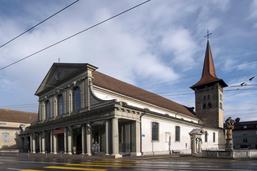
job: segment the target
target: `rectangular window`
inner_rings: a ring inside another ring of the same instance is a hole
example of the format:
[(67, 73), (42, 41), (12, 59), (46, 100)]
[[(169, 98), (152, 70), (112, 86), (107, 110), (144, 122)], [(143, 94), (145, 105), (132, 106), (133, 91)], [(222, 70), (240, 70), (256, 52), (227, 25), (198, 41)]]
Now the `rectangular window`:
[(213, 132), (213, 140), (214, 144), (216, 140), (215, 133), (216, 132)]
[(159, 139), (159, 123), (155, 122), (152, 122), (152, 141), (158, 141)]
[(176, 126), (175, 129), (175, 141), (179, 142), (180, 140), (180, 126)]

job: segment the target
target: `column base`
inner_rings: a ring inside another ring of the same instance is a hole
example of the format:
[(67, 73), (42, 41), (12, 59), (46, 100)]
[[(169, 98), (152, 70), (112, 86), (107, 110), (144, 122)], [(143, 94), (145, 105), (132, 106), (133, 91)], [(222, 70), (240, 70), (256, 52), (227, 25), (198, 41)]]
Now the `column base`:
[(120, 154), (113, 154), (111, 155), (115, 158), (122, 158), (122, 155)]
[(92, 154), (90, 153), (85, 154), (88, 156), (92, 156)]

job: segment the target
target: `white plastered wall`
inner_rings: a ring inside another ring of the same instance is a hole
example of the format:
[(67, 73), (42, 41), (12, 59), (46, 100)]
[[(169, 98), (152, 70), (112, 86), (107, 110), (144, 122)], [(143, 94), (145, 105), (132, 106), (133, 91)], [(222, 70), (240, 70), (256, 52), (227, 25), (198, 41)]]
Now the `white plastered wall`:
[[(194, 129), (202, 127), (194, 126), (189, 124), (158, 118), (145, 115), (142, 118), (142, 151), (144, 155), (153, 154), (168, 154), (169, 152), (169, 141), (167, 137), (167, 135), (171, 135), (171, 142), (170, 149), (185, 154), (190, 154), (191, 152), (191, 141), (189, 133)], [(208, 142), (205, 142), (204, 135), (202, 135), (202, 148), (203, 150), (208, 149), (218, 149), (218, 137), (219, 131), (216, 129), (201, 128), (209, 133)], [(159, 141), (152, 141), (152, 122), (158, 122), (159, 124)], [(175, 141), (175, 128), (176, 126), (180, 126), (180, 141), (178, 142)], [(216, 136), (215, 142), (213, 142), (213, 132), (215, 132), (215, 136)]]
[[(189, 154), (191, 153), (191, 141), (189, 133), (194, 129), (198, 128), (202, 128), (203, 130), (208, 132), (209, 136), (208, 138), (208, 142), (205, 142), (204, 135), (202, 135), (202, 150), (209, 149), (218, 149), (218, 144), (220, 135), (218, 129), (203, 128), (199, 125), (200, 126), (195, 126), (189, 123), (184, 122), (187, 121), (192, 122), (196, 124), (198, 123), (198, 119), (183, 115), (146, 103), (137, 100), (123, 95), (94, 86), (93, 89), (93, 93), (99, 98), (105, 100), (110, 100), (115, 99), (118, 101), (126, 102), (129, 105), (144, 109), (145, 107), (151, 111), (156, 112), (162, 114), (167, 114), (178, 119), (181, 119), (181, 122), (172, 121), (170, 120), (153, 117), (146, 115), (142, 117), (142, 151), (144, 155), (153, 154), (153, 152), (156, 154), (169, 154), (169, 144), (168, 140), (167, 135), (171, 134), (171, 142), (170, 149), (175, 151), (179, 151), (180, 153)], [(151, 130), (152, 122), (159, 122), (159, 141), (152, 142), (151, 135)], [(181, 136), (179, 142), (175, 142), (175, 126), (180, 126)], [(216, 139), (213, 143), (213, 132), (215, 132)]]

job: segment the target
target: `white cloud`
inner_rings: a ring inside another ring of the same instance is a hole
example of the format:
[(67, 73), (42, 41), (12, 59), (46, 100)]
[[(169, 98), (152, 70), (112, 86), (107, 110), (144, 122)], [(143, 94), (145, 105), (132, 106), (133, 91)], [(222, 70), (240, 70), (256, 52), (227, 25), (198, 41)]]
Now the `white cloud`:
[(252, 2), (250, 4), (249, 17), (248, 15), (249, 19), (253, 19), (257, 18), (257, 0), (252, 0)]
[(181, 66), (183, 66), (183, 69), (190, 69), (195, 63), (195, 61), (194, 56), (198, 49), (198, 47), (196, 43), (193, 39), (191, 35), (190, 31), (184, 28), (180, 28), (176, 30), (170, 30), (163, 34), (161, 44), (163, 48), (163, 50), (165, 50), (174, 55), (174, 58), (172, 58), (172, 62)]

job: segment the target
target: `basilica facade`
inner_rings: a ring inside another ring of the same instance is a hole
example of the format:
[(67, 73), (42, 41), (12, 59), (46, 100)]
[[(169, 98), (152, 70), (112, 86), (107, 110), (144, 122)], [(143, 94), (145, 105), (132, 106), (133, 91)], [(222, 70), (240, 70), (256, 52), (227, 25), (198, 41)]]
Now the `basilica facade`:
[(144, 155), (170, 154), (176, 152), (187, 154), (198, 153), (204, 149), (218, 149), (224, 147), (224, 137), (223, 124), (224, 120), (223, 101), (223, 88), (227, 86), (225, 82), (216, 76), (214, 64), (209, 43), (207, 41), (207, 45), (201, 79), (191, 87), (195, 92), (195, 110), (153, 93), (119, 80), (97, 71), (97, 67), (86, 63), (54, 63), (40, 85), (35, 94), (39, 97), (39, 107), (38, 120), (21, 133), (21, 152), (63, 154), (102, 155), (111, 155), (115, 157), (120, 157), (124, 155), (133, 155), (137, 156)]

